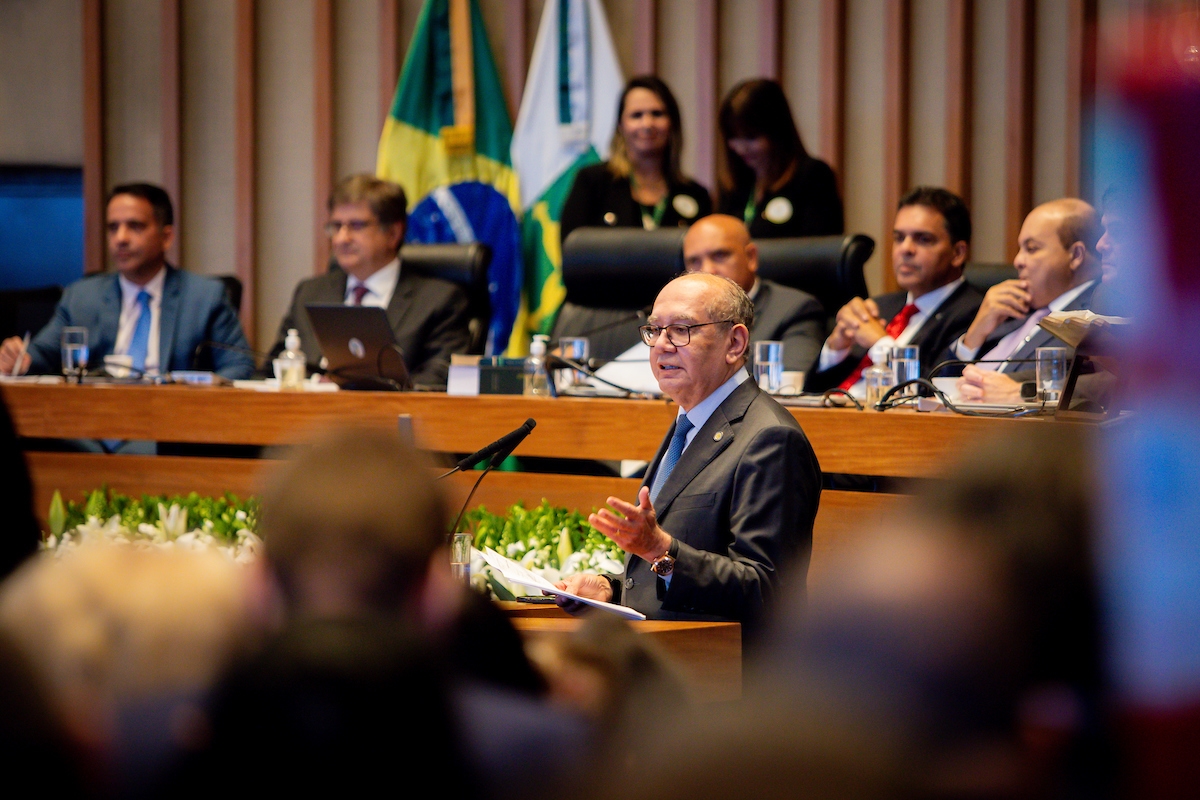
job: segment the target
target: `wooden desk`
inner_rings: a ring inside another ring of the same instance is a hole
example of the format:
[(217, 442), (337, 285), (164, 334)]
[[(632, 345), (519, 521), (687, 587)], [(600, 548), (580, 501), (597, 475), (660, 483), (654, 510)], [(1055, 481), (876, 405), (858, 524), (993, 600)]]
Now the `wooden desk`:
[[(221, 388), (9, 384), (3, 390), (19, 434), (25, 438), (132, 439), (205, 444), (276, 445), (297, 442), (323, 426), (348, 421), (394, 431), (400, 414), (409, 414), (419, 446), (441, 453), (469, 453), (519, 426), (528, 416), (537, 419), (537, 427), (519, 449), (518, 455), (601, 460), (651, 459), (677, 411), (670, 402), (605, 399), (553, 399), (512, 396), (452, 397), (443, 394), (352, 392), (322, 393), (263, 393)], [(993, 419), (897, 411), (882, 413), (849, 409), (792, 409), (827, 473), (923, 478), (938, 477), (966, 443), (1031, 425), (1052, 424), (1040, 419)], [(32, 452), (28, 453), (35, 489), (35, 509), (44, 516), (55, 488), (70, 500), (104, 484), (122, 493), (254, 493), (264, 472), (278, 462), (267, 459)], [(637, 480), (543, 473), (493, 473), (482, 484), (473, 502), (497, 510), (519, 500), (535, 506), (544, 498), (555, 504), (589, 511), (612, 495), (634, 498)], [(876, 527), (895, 512), (900, 495), (826, 490), (822, 497), (816, 525), (810, 583), (819, 583), (823, 556), (865, 526)], [(465, 474), (446, 483), (460, 504), (475, 475)]]
[[(735, 700), (740, 698), (742, 684), (741, 627), (739, 623), (721, 622), (692, 622), (647, 620), (629, 622), (634, 631), (649, 638), (668, 658), (681, 675), (694, 701), (703, 703)], [(510, 619), (526, 641), (541, 637), (566, 635), (578, 628), (582, 620), (563, 615), (559, 617), (523, 616)]]

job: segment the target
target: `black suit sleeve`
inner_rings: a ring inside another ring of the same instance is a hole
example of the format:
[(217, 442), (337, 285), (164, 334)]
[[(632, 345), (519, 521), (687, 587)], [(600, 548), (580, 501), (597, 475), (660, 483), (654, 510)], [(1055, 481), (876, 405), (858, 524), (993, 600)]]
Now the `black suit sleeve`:
[(466, 352), (470, 344), (468, 298), (461, 288), (450, 284), (446, 299), (437, 306), (437, 311), (431, 314), (422, 339), (421, 358), (411, 360), (410, 372), (413, 383), (433, 387), (442, 387), (446, 385), (451, 354)]
[(778, 424), (757, 430), (731, 477), (734, 488), (730, 511), (732, 541), (725, 555), (700, 550), (679, 541), (674, 572), (663, 603), (663, 610), (684, 610), (745, 620), (756, 616), (779, 589), (780, 572), (806, 565), (811, 552), (812, 527), (820, 497), (820, 473), (807, 441), (800, 429)]
[(564, 243), (572, 231), (579, 227), (598, 225), (602, 212), (598, 211), (604, 203), (604, 186), (594, 181), (595, 171), (586, 168), (577, 172), (570, 192), (564, 205), (560, 220), (560, 241)]

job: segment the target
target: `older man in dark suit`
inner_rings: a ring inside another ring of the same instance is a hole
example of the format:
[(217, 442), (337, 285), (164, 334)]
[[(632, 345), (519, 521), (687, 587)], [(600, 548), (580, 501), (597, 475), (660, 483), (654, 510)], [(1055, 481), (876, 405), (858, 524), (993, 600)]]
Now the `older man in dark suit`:
[(284, 350), (284, 339), (290, 327), (298, 330), (302, 348), (312, 368), (318, 366), (322, 356), (306, 307), (311, 304), (367, 305), (384, 308), (414, 384), (437, 387), (445, 386), (451, 353), (465, 352), (469, 344), (467, 297), (461, 288), (452, 283), (404, 270), (398, 255), (407, 225), (406, 198), (401, 186), (366, 175), (352, 175), (339, 183), (329, 199), (330, 218), (326, 228), (331, 238), (332, 252), (340, 268), (299, 283), (290, 308), (282, 321), (271, 359)]
[(621, 576), (575, 575), (561, 585), (582, 596), (622, 603), (657, 618), (717, 618), (756, 622), (783, 582), (804, 583), (821, 486), (820, 467), (808, 441), (793, 416), (751, 382), (744, 367), (753, 308), (746, 294), (733, 281), (714, 275), (690, 274), (674, 279), (660, 292), (642, 336), (651, 348), (651, 364), (662, 391), (679, 405), (678, 418), (661, 445), (634, 504), (613, 496), (607, 499), (608, 507), (588, 517), (591, 524), (628, 552)]
[(973, 323), (945, 356), (968, 361), (980, 358), (984, 363), (966, 366), (956, 388), (964, 399), (983, 402), (1021, 403), (1023, 383), (1031, 382), (1025, 391), (1032, 396), (1034, 373), (1032, 360), (1038, 347), (1059, 347), (1074, 350), (1037, 324), (1050, 313), (1088, 309), (1102, 272), (1096, 247), (1101, 234), (1099, 218), (1093, 206), (1077, 198), (1064, 198), (1037, 206), (1024, 220), (1018, 239), (1018, 252), (1014, 262), (1019, 277), (999, 283), (989, 289)]
[(933, 363), (970, 324), (982, 300), (982, 295), (963, 281), (962, 272), (967, 259), (971, 235), (971, 222), (968, 210), (960, 197), (942, 188), (917, 187), (900, 201), (893, 228), (892, 262), (899, 291), (867, 299), (855, 298), (838, 311), (836, 327), (826, 341), (819, 358), (817, 372), (809, 376), (806, 387), (816, 392), (839, 387), (859, 396), (865, 395), (862, 371), (874, 364), (885, 364), (891, 347), (909, 345), (918, 347), (923, 373), (927, 374)]
[(749, 295), (754, 307), (754, 318), (750, 329), (751, 341), (783, 341), (784, 370), (808, 372), (816, 363), (825, 335), (825, 311), (819, 300), (808, 293), (758, 277), (758, 250), (743, 222), (729, 215), (715, 214), (699, 219), (688, 231), (682, 244), (686, 271), (720, 275), (734, 281)]

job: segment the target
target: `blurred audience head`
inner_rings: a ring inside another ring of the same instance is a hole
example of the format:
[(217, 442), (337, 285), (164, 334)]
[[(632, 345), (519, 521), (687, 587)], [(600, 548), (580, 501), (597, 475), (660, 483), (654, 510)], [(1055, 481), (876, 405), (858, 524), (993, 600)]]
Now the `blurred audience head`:
[(729, 215), (715, 214), (697, 220), (688, 230), (683, 240), (683, 252), (685, 268), (688, 273), (701, 273), (719, 275), (735, 282), (747, 293), (752, 289), (757, 278), (758, 260), (757, 248), (743, 222)]
[(944, 189), (932, 187), (917, 187), (900, 200), (893, 228), (892, 259), (898, 287), (918, 297), (960, 278), (968, 256), (971, 235), (970, 213), (960, 197)]
[(776, 81), (762, 78), (742, 81), (731, 90), (720, 106), (718, 120), (723, 145), (718, 151), (718, 187), (724, 193), (754, 188), (756, 180), (763, 180), (771, 187), (783, 179), (797, 162), (807, 156), (782, 86)]
[(655, 75), (641, 75), (630, 79), (622, 92), (618, 105), (617, 122), (610, 148), (609, 169), (619, 177), (627, 177), (631, 174), (632, 162), (645, 158), (657, 157), (660, 161), (663, 178), (682, 183), (681, 155), (683, 147), (682, 119), (677, 101), (667, 84)]
[(0, 588), (0, 628), (29, 660), (66, 730), (80, 747), (119, 771), (138, 761), (146, 769), (174, 749), (188, 747), (199, 734), (200, 704), (226, 665), (242, 651), (250, 635), (249, 583), (246, 569), (215, 553), (137, 548), (106, 544), (84, 545), (57, 558), (46, 556), (29, 561)]
[(303, 448), (273, 475), (263, 495), (262, 529), (269, 563), (280, 584), (290, 614), (334, 618), (418, 611), (433, 555), (443, 546), (447, 521), (443, 501), (426, 472), (426, 461), (394, 431), (343, 428), (328, 433)]

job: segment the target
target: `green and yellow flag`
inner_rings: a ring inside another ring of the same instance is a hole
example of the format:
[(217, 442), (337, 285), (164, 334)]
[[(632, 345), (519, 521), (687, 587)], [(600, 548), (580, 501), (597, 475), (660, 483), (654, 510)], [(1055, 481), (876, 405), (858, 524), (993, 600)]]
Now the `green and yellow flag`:
[(409, 196), (410, 210), (408, 242), (484, 242), (493, 249), (489, 275), (492, 318), (488, 340), (488, 353), (499, 353), (507, 347), (519, 306), (523, 272), (517, 216), (521, 207), (518, 181), (510, 160), (512, 126), (477, 0), (425, 0), (403, 67), (391, 112), (384, 125), (378, 151), (377, 175), (400, 184)]

